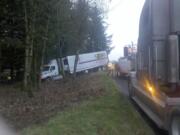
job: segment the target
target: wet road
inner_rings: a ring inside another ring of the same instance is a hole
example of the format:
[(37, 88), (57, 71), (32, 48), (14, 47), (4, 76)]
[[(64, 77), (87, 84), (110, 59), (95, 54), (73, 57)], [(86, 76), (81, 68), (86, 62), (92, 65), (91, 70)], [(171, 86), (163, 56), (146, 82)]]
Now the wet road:
[[(155, 135), (168, 135), (168, 133), (166, 131), (159, 129), (153, 121), (139, 108), (135, 102), (131, 101), (131, 102), (136, 110), (140, 113), (141, 116), (144, 120), (150, 127), (154, 131)], [(119, 87), (120, 92), (124, 94), (129, 100), (128, 95), (128, 84), (126, 79), (124, 78), (115, 78), (115, 80), (117, 83)]]

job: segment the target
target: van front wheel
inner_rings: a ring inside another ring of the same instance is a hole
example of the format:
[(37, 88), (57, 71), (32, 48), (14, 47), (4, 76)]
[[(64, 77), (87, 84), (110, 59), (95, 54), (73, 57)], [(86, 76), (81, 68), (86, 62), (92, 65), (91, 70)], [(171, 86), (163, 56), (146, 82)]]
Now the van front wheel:
[(175, 116), (177, 117), (173, 117), (171, 124), (170, 133), (170, 135), (180, 135), (180, 116)]

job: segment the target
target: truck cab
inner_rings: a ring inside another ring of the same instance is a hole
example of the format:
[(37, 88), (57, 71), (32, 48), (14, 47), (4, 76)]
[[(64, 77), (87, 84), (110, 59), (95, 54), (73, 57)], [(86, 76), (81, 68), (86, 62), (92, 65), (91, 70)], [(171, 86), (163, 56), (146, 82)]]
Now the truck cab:
[(57, 62), (56, 60), (52, 60), (49, 64), (43, 66), (41, 73), (41, 79), (44, 80), (49, 79), (53, 79), (53, 77), (55, 77), (59, 75), (58, 67)]

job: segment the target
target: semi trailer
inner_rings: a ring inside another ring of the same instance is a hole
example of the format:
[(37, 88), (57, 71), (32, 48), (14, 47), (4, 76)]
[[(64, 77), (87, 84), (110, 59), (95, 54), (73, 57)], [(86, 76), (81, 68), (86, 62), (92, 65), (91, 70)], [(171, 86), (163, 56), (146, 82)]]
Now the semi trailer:
[(180, 135), (180, 0), (146, 0), (141, 14), (140, 20), (139, 35), (137, 53), (137, 67), (136, 72), (131, 74), (129, 85), (129, 95), (152, 120), (156, 123), (158, 127), (168, 131), (170, 135)]

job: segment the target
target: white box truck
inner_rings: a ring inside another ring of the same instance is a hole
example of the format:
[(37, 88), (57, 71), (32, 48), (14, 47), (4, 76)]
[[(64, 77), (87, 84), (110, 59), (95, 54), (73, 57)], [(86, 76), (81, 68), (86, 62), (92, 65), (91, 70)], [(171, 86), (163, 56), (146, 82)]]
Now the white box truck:
[[(109, 60), (108, 61), (108, 56), (106, 51), (98, 51), (100, 52), (95, 52), (89, 53), (79, 54), (78, 58), (77, 69), (76, 67), (76, 72), (88, 71), (89, 69), (98, 68), (106, 66)], [(62, 78), (62, 77), (59, 72), (58, 68), (58, 64), (56, 59), (54, 59), (50, 61), (49, 64), (43, 66), (43, 68), (41, 74), (41, 79), (57, 79)], [(71, 55), (73, 56), (68, 56), (63, 58), (63, 66), (65, 71), (71, 74), (75, 73), (74, 72), (75, 55)], [(60, 61), (59, 59), (58, 61)]]

